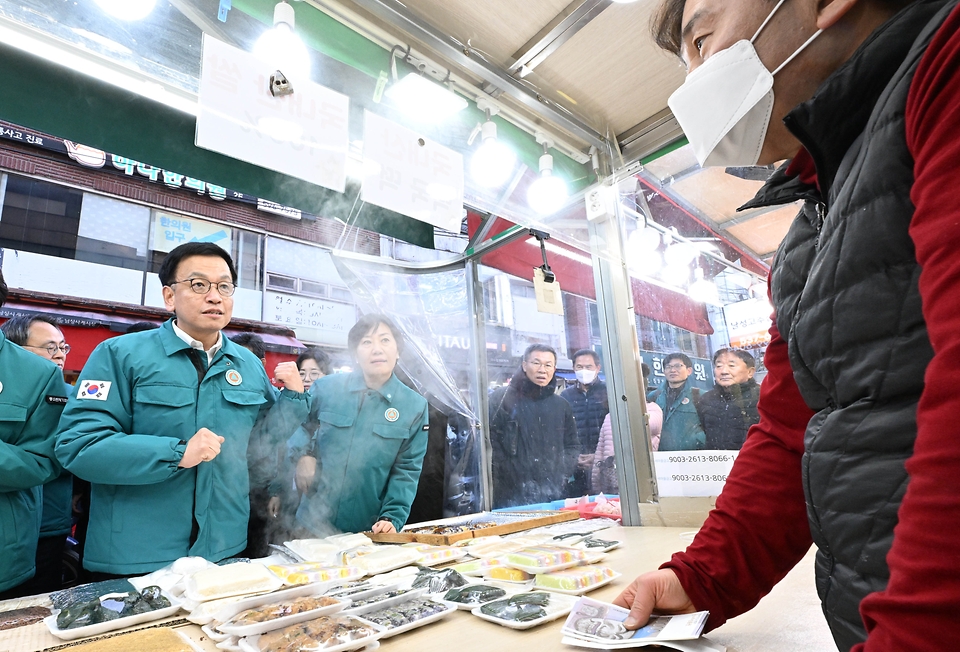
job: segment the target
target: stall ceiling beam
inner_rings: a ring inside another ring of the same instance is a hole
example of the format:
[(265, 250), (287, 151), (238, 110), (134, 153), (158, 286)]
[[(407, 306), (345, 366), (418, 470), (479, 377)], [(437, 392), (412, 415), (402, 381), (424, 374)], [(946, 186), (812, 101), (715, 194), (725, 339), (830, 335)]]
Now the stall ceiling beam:
[(514, 55), (513, 74), (523, 78), (609, 6), (613, 0), (575, 0)]
[(602, 134), (576, 116), (552, 102), (504, 70), (478, 56), (473, 56), (469, 48), (424, 21), (397, 0), (352, 0), (357, 4), (377, 17), (426, 45), (437, 53), (476, 77), (501, 89), (515, 100), (545, 120), (595, 146), (603, 148), (606, 142)]
[(617, 141), (624, 160), (628, 164), (648, 157), (655, 152), (665, 148), (672, 143), (684, 137), (683, 132), (669, 108), (665, 108), (644, 121), (617, 135)]

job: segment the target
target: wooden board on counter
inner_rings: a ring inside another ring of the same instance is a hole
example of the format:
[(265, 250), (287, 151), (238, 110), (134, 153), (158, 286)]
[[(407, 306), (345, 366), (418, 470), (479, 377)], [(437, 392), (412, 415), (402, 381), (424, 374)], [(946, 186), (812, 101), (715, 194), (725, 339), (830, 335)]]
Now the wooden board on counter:
[[(483, 512), (476, 514), (408, 525), (403, 531), (395, 533), (364, 533), (376, 543), (404, 543), (415, 542), (436, 545), (449, 545), (462, 540), (478, 537), (510, 534), (562, 522), (579, 519), (579, 514), (575, 511), (531, 511), (527, 512)], [(493, 520), (503, 521), (498, 525), (448, 534), (421, 533), (408, 531), (408, 529), (418, 529), (423, 527), (465, 524)]]

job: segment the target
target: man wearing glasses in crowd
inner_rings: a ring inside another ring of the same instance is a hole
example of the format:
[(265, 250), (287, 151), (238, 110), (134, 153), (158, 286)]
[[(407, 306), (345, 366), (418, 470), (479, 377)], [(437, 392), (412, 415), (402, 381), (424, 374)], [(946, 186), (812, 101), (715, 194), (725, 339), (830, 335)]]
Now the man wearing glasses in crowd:
[(674, 451), (697, 450), (704, 448), (706, 440), (697, 409), (700, 397), (699, 389), (692, 386), (689, 380), (693, 367), (692, 362), (688, 356), (678, 352), (666, 356), (662, 362), (666, 379), (666, 387), (662, 387), (651, 395), (651, 399), (659, 405), (663, 412), (663, 423), (658, 451)]
[[(36, 553), (36, 573), (32, 579), (18, 588), (21, 595), (45, 593), (60, 589), (62, 584), (62, 557), (67, 538), (72, 526), (73, 476), (67, 472), (62, 472), (58, 477), (43, 485), (41, 523)], [(70, 349), (56, 320), (44, 315), (22, 315), (7, 320), (0, 328), (8, 340), (43, 358), (52, 361), (62, 372)], [(64, 383), (66, 394), (70, 394), (72, 387)]]
[(166, 308), (175, 315), (158, 329), (103, 341), (91, 354), (61, 419), (56, 455), (65, 468), (92, 484), (90, 521), (83, 565), (98, 579), (147, 573), (185, 556), (201, 556), (216, 562), (245, 549), (249, 514), (247, 448), (265, 439), (285, 437), (307, 417), (308, 403), (295, 363), (278, 364), (273, 376), (285, 385), (277, 396), (260, 361), (251, 352), (222, 336), (221, 331), (231, 320), (237, 275), (231, 256), (211, 243), (187, 243), (171, 250), (158, 270)]

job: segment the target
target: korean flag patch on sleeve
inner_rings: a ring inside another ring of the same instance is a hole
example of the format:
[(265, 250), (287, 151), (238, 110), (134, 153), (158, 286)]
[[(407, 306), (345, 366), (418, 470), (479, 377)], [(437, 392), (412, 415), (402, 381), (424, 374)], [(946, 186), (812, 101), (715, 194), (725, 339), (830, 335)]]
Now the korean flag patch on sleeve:
[(77, 399), (82, 400), (98, 400), (103, 401), (107, 400), (112, 383), (112, 381), (90, 380), (80, 380)]

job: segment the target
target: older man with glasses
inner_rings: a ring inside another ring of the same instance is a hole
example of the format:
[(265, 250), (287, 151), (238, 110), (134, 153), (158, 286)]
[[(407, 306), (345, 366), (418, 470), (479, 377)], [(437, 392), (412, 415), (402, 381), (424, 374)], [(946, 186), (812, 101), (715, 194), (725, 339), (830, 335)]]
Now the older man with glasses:
[[(45, 484), (42, 489), (42, 511), (40, 531), (36, 552), (36, 573), (33, 578), (19, 588), (22, 595), (42, 593), (58, 590), (62, 584), (62, 558), (67, 536), (73, 525), (72, 513), (73, 475), (64, 471), (56, 478)], [(70, 349), (58, 324), (53, 318), (39, 314), (18, 316), (8, 320), (0, 328), (8, 340), (43, 358), (52, 361), (62, 372)], [(72, 387), (64, 382), (66, 394), (70, 394)]]
[(83, 565), (99, 579), (148, 573), (185, 556), (201, 556), (214, 562), (236, 554), (246, 548), (249, 511), (248, 449), (274, 446), (306, 418), (309, 404), (294, 362), (280, 363), (273, 375), (285, 385), (279, 396), (273, 389), (262, 364), (251, 352), (222, 336), (222, 330), (231, 320), (237, 275), (229, 253), (210, 243), (187, 243), (169, 252), (159, 271), (166, 306), (175, 315), (158, 329), (112, 338), (100, 344), (90, 356), (61, 419), (56, 451), (62, 466), (91, 483), (90, 521)]

